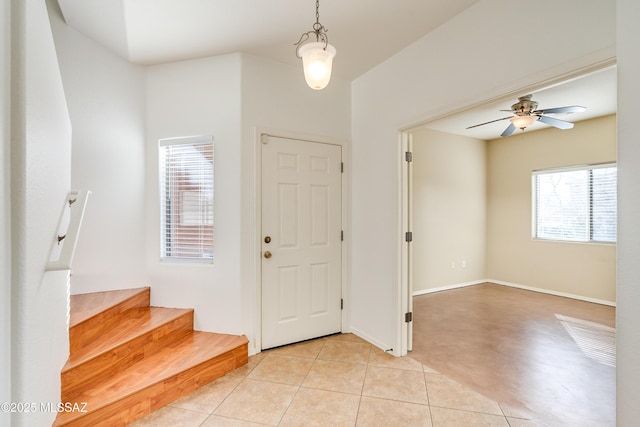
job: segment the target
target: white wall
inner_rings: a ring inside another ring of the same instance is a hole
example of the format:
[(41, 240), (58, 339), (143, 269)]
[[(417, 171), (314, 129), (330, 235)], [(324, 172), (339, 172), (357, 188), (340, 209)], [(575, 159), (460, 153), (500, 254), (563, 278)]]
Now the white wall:
[[(74, 187), (92, 190), (73, 267), (72, 294), (149, 285), (153, 287), (152, 305), (195, 308), (195, 329), (232, 333), (246, 333), (256, 343), (259, 336), (259, 278), (255, 256), (256, 148), (255, 129), (275, 129), (309, 136), (317, 135), (342, 142), (350, 137), (350, 105), (349, 84), (337, 78), (322, 92), (313, 91), (305, 85), (301, 69), (256, 57), (238, 54), (146, 67), (131, 65), (64, 24), (59, 10), (54, 8), (52, 18), (71, 119), (74, 126), (73, 141), (72, 183)], [(210, 133), (215, 139), (216, 244), (214, 265), (160, 263), (159, 258), (158, 139)]]
[[(352, 327), (390, 348), (399, 349), (401, 345), (401, 303), (399, 247), (401, 235), (399, 228), (400, 199), (399, 195), (400, 147), (397, 130), (497, 96), (504, 96), (524, 87), (531, 86), (610, 58), (615, 56), (615, 4), (611, 2), (573, 0), (560, 2), (546, 0), (537, 3), (534, 9), (527, 3), (504, 0), (481, 0), (445, 24), (353, 82), (352, 89), (352, 154), (353, 168), (352, 191), (352, 302), (351, 313)], [(535, 32), (535, 42), (521, 50), (521, 38), (511, 36), (522, 33), (523, 16), (527, 22), (545, 29)]]
[(637, 100), (640, 96), (640, 59), (639, 52), (640, 29), (637, 20), (640, 15), (640, 3), (635, 0), (617, 0), (617, 14), (618, 108), (618, 186), (619, 202), (618, 209), (617, 278), (618, 282), (617, 293), (617, 425), (623, 427), (636, 425), (640, 415), (640, 370), (637, 365), (640, 358), (640, 334), (638, 330), (640, 323), (640, 268), (638, 264), (638, 255), (640, 251), (640, 195), (638, 184), (640, 180), (640, 147), (637, 136), (638, 132), (636, 118)]
[[(611, 57), (614, 44), (614, 2), (544, 1), (534, 8), (519, 2), (482, 0), (450, 22), (353, 83), (352, 217), (352, 303), (350, 307), (353, 325), (384, 343), (399, 343), (397, 323), (399, 312), (388, 302), (398, 297), (398, 268), (396, 255), (400, 237), (396, 225), (398, 218), (398, 129), (495, 96), (499, 96)], [(65, 111), (61, 97), (54, 88), (59, 87), (42, 1), (11, 2), (18, 9), (16, 22), (26, 26), (29, 39), (15, 38), (11, 44), (26, 57), (26, 64), (15, 64), (20, 72), (14, 77), (12, 88), (21, 91), (15, 98), (23, 105), (29, 99), (38, 98), (26, 111), (18, 108), (11, 122), (13, 148), (11, 163), (12, 189), (15, 193), (13, 237), (22, 243), (11, 249), (17, 259), (14, 274), (14, 336), (15, 378), (12, 400), (53, 399), (53, 382), (57, 381), (59, 341), (39, 340), (44, 328), (55, 328), (59, 321), (59, 314), (40, 285), (46, 250), (41, 234), (52, 234), (56, 226), (38, 214), (57, 209), (67, 168), (49, 169), (48, 164), (64, 164), (68, 155), (68, 129), (58, 129), (58, 119)], [(633, 116), (640, 91), (637, 77), (640, 73), (640, 62), (637, 55), (640, 32), (636, 22), (640, 6), (635, 0), (617, 0), (619, 117), (618, 136), (620, 196), (618, 258), (618, 426), (634, 425), (639, 416), (640, 374), (635, 365), (640, 357), (640, 341), (636, 326), (640, 323), (637, 255), (640, 251), (640, 228), (636, 220), (640, 215), (640, 199), (635, 187), (640, 180), (640, 149), (637, 144)], [(545, 28), (536, 34), (536, 43), (518, 55), (520, 38), (504, 36), (521, 33), (522, 17)], [(36, 378), (38, 382), (37, 393), (30, 393)], [(15, 425), (27, 424), (18, 420)]]
[[(282, 132), (326, 139), (341, 143), (348, 139), (350, 126), (348, 83), (335, 78), (324, 92), (314, 92), (305, 85), (301, 70), (287, 65), (244, 54), (229, 55), (148, 67), (147, 92), (147, 242), (146, 251), (149, 280), (153, 287), (152, 304), (195, 308), (196, 329), (247, 335), (250, 340), (250, 353), (259, 352), (259, 248), (256, 244), (259, 239), (256, 216), (256, 187), (259, 144), (256, 138), (256, 131)], [(215, 234), (214, 263), (210, 265), (163, 263), (159, 261), (159, 218), (157, 154), (158, 139), (199, 134), (214, 135), (215, 197)]]
[(486, 165), (486, 141), (479, 140), (423, 128), (413, 132), (413, 186), (412, 193), (413, 219), (412, 266), (414, 294), (480, 281), (486, 278), (486, 214), (487, 210)]
[[(68, 356), (68, 338), (66, 312), (68, 293), (66, 271), (45, 273), (44, 268), (56, 235), (59, 217), (65, 204), (70, 185), (71, 129), (45, 3), (41, 0), (31, 0), (24, 2), (13, 2), (14, 12), (12, 16), (12, 48), (15, 54), (12, 58), (11, 172), (12, 275), (12, 402), (57, 402), (60, 398), (60, 371)], [(11, 426), (50, 425), (56, 414), (39, 412), (27, 414), (13, 414)]]
[(298, 68), (249, 54), (242, 54), (242, 120), (243, 140), (253, 152), (255, 141), (254, 135), (256, 128), (263, 128), (300, 133), (337, 140), (337, 143), (343, 143), (350, 138), (350, 83), (334, 75), (326, 89), (319, 91), (311, 90), (304, 81), (301, 61)]
[[(10, 76), (10, 67), (11, 63), (10, 52), (11, 45), (10, 41), (11, 35), (10, 2), (4, 1), (0, 5), (0, 145), (0, 235), (4, 237), (0, 241), (0, 379), (0, 402), (11, 402), (11, 355), (10, 351), (11, 333), (11, 245), (10, 202), (10, 163), (9, 159), (11, 106), (10, 89), (11, 85)], [(0, 425), (10, 425), (10, 413), (0, 412)]]
[[(355, 81), (353, 85), (353, 139), (352, 278), (353, 282), (351, 312), (353, 325), (384, 343), (398, 343), (398, 310), (388, 303), (398, 298), (398, 264), (396, 255), (400, 237), (396, 225), (399, 211), (398, 186), (399, 155), (397, 129), (496, 96), (572, 71), (610, 57), (615, 43), (614, 2), (538, 1), (536, 9), (519, 2), (482, 0), (471, 8), (395, 57)], [(11, 122), (13, 145), (21, 148), (12, 154), (12, 191), (19, 192), (11, 206), (15, 220), (13, 237), (22, 243), (11, 250), (18, 259), (15, 266), (14, 322), (14, 355), (17, 361), (13, 400), (53, 399), (53, 382), (58, 381), (51, 364), (57, 364), (59, 342), (38, 341), (44, 329), (59, 324), (58, 312), (39, 285), (46, 251), (39, 233), (52, 234), (56, 227), (38, 213), (56, 210), (67, 168), (53, 169), (38, 166), (63, 163), (68, 154), (68, 129), (57, 129), (58, 118), (65, 111), (61, 97), (54, 89), (59, 86), (47, 34), (48, 28), (41, 1), (11, 2), (18, 10), (15, 22), (26, 25), (29, 40), (16, 39), (11, 42), (28, 60), (20, 69), (11, 88), (23, 91), (17, 97), (22, 103), (37, 96), (38, 100)], [(620, 200), (618, 256), (618, 426), (633, 425), (640, 416), (640, 388), (640, 371), (635, 368), (640, 355), (640, 340), (636, 325), (640, 324), (637, 256), (640, 242), (640, 197), (634, 187), (640, 180), (640, 155), (633, 116), (640, 90), (637, 78), (640, 73), (640, 61), (637, 55), (640, 30), (636, 22), (640, 6), (636, 0), (617, 0), (619, 117), (618, 134)], [(520, 38), (507, 36), (522, 33), (522, 16), (544, 29), (536, 33), (536, 43), (523, 51), (519, 48)], [(37, 393), (29, 394), (36, 376), (38, 380)]]
[[(246, 332), (250, 340), (250, 352), (256, 352), (260, 331), (259, 325), (260, 305), (259, 299), (261, 247), (259, 243), (261, 239), (256, 210), (260, 157), (260, 145), (257, 138), (258, 132), (266, 132), (282, 136), (297, 137), (318, 141), (326, 141), (343, 146), (343, 160), (347, 163), (345, 175), (345, 190), (348, 191), (349, 166), (348, 161), (348, 143), (350, 135), (350, 83), (334, 76), (326, 89), (316, 92), (306, 85), (301, 67), (294, 67), (255, 56), (242, 54), (242, 152), (241, 173), (242, 179), (241, 222), (242, 261), (241, 278), (243, 290), (242, 306)], [(344, 211), (348, 215), (348, 204), (344, 203)], [(348, 247), (348, 236), (342, 247)], [(344, 291), (348, 291), (348, 284), (344, 283)], [(345, 323), (345, 331), (350, 327)]]
[(148, 285), (145, 272), (145, 101), (146, 69), (129, 63), (65, 24), (56, 3), (51, 7), (52, 25), (73, 131), (72, 167), (71, 172), (72, 188), (92, 191), (88, 202), (73, 264), (72, 294), (144, 286)]
[[(195, 309), (195, 329), (236, 334), (244, 334), (242, 314), (240, 273), (242, 264), (240, 249), (241, 237), (241, 59), (240, 54), (229, 55), (148, 67), (147, 92), (147, 108), (146, 177), (147, 181), (146, 246), (146, 266), (152, 290), (152, 304), (173, 307), (191, 307)], [(215, 196), (214, 219), (214, 264), (192, 264), (160, 262), (158, 170), (158, 139), (192, 135), (214, 135), (214, 188)]]

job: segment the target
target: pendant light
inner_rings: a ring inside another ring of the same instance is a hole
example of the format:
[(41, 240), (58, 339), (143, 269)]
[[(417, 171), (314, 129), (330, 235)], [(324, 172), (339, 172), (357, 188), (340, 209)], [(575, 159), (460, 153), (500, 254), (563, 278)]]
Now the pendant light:
[[(332, 61), (337, 52), (335, 48), (328, 43), (327, 29), (319, 23), (319, 0), (316, 0), (316, 21), (312, 30), (302, 34), (299, 40), (294, 44), (296, 47), (296, 56), (302, 59), (305, 79), (310, 88), (317, 90), (325, 89), (330, 80), (332, 68)], [(316, 41), (305, 43), (309, 38), (314, 33)]]

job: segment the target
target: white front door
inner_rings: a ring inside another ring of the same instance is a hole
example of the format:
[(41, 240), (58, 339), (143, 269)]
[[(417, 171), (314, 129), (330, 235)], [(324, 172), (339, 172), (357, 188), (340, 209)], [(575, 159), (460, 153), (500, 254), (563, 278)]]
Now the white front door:
[(262, 349), (270, 348), (341, 331), (342, 251), (341, 242), (342, 200), (341, 146), (267, 136), (262, 141)]

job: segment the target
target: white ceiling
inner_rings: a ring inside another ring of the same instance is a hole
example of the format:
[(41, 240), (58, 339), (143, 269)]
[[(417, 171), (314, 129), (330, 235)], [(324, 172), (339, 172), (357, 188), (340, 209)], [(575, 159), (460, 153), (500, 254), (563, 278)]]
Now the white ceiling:
[[(302, 33), (312, 30), (315, 19), (315, 1), (311, 0), (57, 0), (67, 24), (102, 44), (130, 62), (147, 65), (242, 51), (274, 59), (289, 64), (298, 64), (294, 46)], [(383, 1), (361, 0), (321, 0), (319, 8), (320, 22), (327, 28), (330, 43), (336, 47), (338, 52), (334, 62), (334, 73), (349, 80), (357, 77), (447, 21), (478, 0), (403, 0)]]
[[(315, 2), (311, 0), (57, 0), (68, 25), (96, 41), (132, 63), (148, 65), (239, 52), (254, 54), (296, 66), (300, 65), (293, 45), (303, 33), (311, 30), (315, 20)], [(349, 80), (354, 79), (452, 18), (478, 0), (403, 0), (383, 1), (361, 0), (320, 0), (320, 21), (328, 30), (329, 40), (339, 51), (334, 61), (334, 74)], [(616, 112), (616, 69), (609, 69), (564, 84), (533, 92), (539, 109), (571, 105), (587, 106), (587, 111), (557, 118), (576, 121)], [(511, 99), (502, 99), (429, 123), (425, 127), (481, 139), (495, 139), (509, 124), (508, 120), (467, 130), (466, 127), (510, 115), (499, 110), (509, 109), (523, 93)], [(546, 128), (542, 123), (536, 123), (526, 131)]]
[[(586, 107), (586, 111), (580, 113), (564, 114), (554, 114), (549, 116), (574, 123), (601, 116), (613, 114), (617, 111), (617, 88), (616, 67), (612, 66), (550, 87), (531, 92), (523, 92), (512, 98), (506, 98), (490, 102), (480, 106), (427, 123), (423, 127), (474, 138), (487, 140), (499, 138), (501, 133), (507, 128), (510, 123), (508, 119), (466, 130), (467, 127), (506, 117), (511, 117), (512, 113), (499, 110), (510, 110), (511, 106), (517, 102), (517, 97), (529, 94), (533, 95), (532, 99), (538, 102), (538, 109), (544, 109), (576, 105)], [(524, 132), (529, 132), (549, 128), (549, 126), (537, 121)], [(519, 135), (523, 131), (517, 130), (511, 136)]]

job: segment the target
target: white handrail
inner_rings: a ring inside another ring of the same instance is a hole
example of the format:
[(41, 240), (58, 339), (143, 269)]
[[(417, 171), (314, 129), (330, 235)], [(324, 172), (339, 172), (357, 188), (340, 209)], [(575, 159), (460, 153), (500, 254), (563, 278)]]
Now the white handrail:
[(70, 270), (75, 251), (80, 230), (88, 198), (91, 192), (86, 190), (80, 191), (76, 190), (72, 190), (69, 195), (62, 213), (59, 224), (57, 236), (55, 237), (49, 260), (44, 270), (49, 271)]

